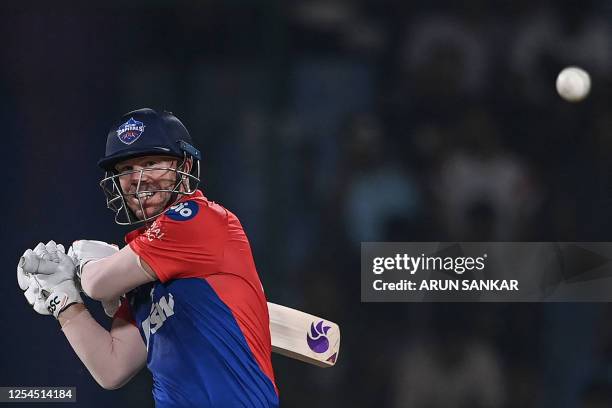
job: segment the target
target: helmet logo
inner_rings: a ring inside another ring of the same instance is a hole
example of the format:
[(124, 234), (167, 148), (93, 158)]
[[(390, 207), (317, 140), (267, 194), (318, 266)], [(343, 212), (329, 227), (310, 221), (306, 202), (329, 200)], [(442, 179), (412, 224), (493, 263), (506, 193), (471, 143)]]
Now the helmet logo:
[(119, 127), (116, 132), (119, 139), (122, 143), (129, 145), (136, 141), (141, 135), (144, 131), (145, 127), (144, 123), (131, 118)]

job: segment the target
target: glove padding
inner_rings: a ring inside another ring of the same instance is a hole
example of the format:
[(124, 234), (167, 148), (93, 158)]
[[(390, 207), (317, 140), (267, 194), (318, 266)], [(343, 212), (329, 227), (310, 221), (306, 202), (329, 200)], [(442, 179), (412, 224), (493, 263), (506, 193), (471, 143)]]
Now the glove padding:
[[(45, 245), (41, 243), (33, 249), (27, 249), (20, 259), (17, 268), (17, 277), (19, 286), (24, 291), (24, 295), (29, 304), (33, 307), (35, 311), (41, 314), (46, 315), (50, 314), (46, 308), (45, 303), (45, 299), (42, 294), (42, 289), (40, 284), (36, 278), (30, 273), (37, 270), (39, 265), (39, 259), (50, 260), (50, 256), (46, 250)], [(31, 260), (30, 263), (26, 261)]]
[(74, 259), (78, 265), (77, 272), (77, 276), (80, 280), (82, 273), (82, 268), (87, 262), (94, 261), (110, 256), (119, 251), (119, 249), (117, 245), (107, 243), (102, 241), (92, 240), (79, 240), (74, 242), (68, 250), (68, 256)]
[[(93, 240), (79, 240), (74, 242), (68, 251), (68, 255), (73, 258), (78, 265), (77, 272), (77, 276), (80, 281), (82, 274), (82, 268), (87, 262), (94, 261), (110, 256), (119, 251), (118, 246), (101, 241)], [(120, 298), (115, 299), (101, 301), (105, 313), (110, 317), (113, 317), (121, 303)]]
[(29, 304), (33, 306), (35, 311), (44, 315), (52, 314), (57, 318), (62, 311), (72, 304), (77, 303), (83, 303), (75, 282), (76, 264), (73, 259), (66, 255), (63, 245), (57, 245), (54, 241), (50, 241), (46, 244), (40, 243), (32, 250), (26, 250), (20, 260), (17, 268), (18, 282)]

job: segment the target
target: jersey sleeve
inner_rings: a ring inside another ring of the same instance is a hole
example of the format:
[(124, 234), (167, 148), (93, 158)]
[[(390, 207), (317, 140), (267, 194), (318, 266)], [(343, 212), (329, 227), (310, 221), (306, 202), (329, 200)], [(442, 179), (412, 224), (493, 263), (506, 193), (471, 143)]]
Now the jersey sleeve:
[(224, 243), (227, 238), (227, 213), (221, 207), (217, 208), (194, 201), (186, 201), (182, 212), (176, 210), (176, 206), (171, 207), (167, 212), (158, 217), (149, 228), (129, 243), (132, 250), (153, 269), (160, 281), (164, 283), (170, 280), (180, 278), (200, 277), (204, 278), (216, 272), (223, 258)]

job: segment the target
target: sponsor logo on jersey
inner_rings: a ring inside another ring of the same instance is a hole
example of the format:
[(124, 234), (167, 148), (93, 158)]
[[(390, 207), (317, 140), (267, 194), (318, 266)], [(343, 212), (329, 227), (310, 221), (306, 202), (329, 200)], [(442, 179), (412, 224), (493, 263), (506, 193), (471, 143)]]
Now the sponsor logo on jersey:
[(187, 202), (182, 202), (170, 207), (165, 213), (168, 217), (176, 221), (186, 221), (191, 219), (197, 215), (199, 208), (195, 201), (185, 201)]
[(330, 326), (324, 326), (324, 321), (322, 320), (315, 325), (315, 322), (312, 323), (310, 331), (307, 334), (307, 344), (311, 350), (317, 353), (322, 353), (326, 352), (329, 348), (329, 341), (326, 335), (330, 328)]
[[(169, 292), (167, 299), (164, 295), (156, 302), (152, 303), (149, 317), (142, 322), (142, 328), (145, 336), (147, 349), (148, 349), (150, 336), (158, 331), (163, 325), (168, 318), (174, 315), (174, 300), (173, 295)], [(153, 290), (150, 294), (153, 295)]]
[(136, 141), (142, 134), (144, 132), (145, 126), (142, 122), (131, 118), (119, 127), (116, 132), (119, 140), (125, 144), (129, 145)]
[(157, 239), (161, 240), (162, 238), (165, 234), (162, 230), (162, 228), (160, 224), (157, 219), (156, 219), (150, 227), (145, 231), (144, 235), (147, 239), (150, 243), (151, 242), (155, 239)]

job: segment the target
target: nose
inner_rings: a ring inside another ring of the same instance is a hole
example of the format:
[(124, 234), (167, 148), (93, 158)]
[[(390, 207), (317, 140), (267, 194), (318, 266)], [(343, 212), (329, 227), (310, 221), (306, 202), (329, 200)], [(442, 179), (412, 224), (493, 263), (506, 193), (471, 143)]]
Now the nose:
[(121, 177), (121, 183), (123, 187), (124, 191), (135, 191), (140, 182), (141, 190), (144, 183), (145, 185), (150, 179), (149, 171), (143, 171), (144, 167), (135, 166), (130, 173), (126, 174)]
[(138, 186), (139, 180), (141, 185), (144, 183), (148, 182), (150, 178), (150, 171), (143, 170), (147, 168), (138, 166), (133, 170), (137, 170), (137, 171), (131, 174), (131, 178), (130, 180), (131, 184), (136, 185)]

